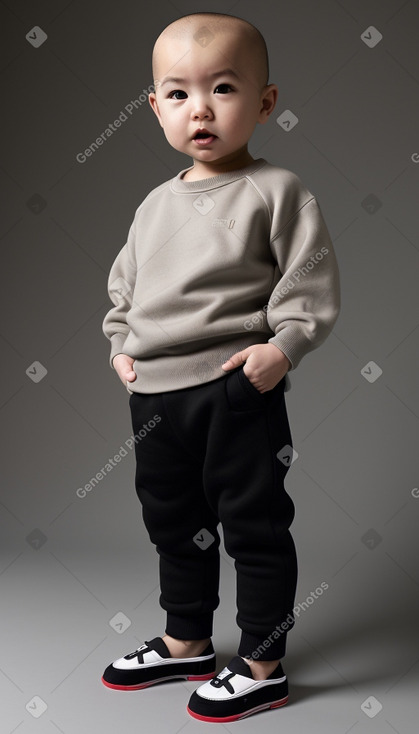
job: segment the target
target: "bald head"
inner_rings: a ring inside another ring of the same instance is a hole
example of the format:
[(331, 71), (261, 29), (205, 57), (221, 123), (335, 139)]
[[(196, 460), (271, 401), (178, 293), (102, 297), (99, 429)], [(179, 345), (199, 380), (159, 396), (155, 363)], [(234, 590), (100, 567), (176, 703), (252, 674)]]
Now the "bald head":
[(158, 37), (153, 48), (152, 63), (153, 80), (158, 80), (162, 74), (169, 70), (161, 68), (162, 50), (167, 42), (174, 41), (180, 42), (192, 39), (204, 49), (221, 35), (230, 35), (235, 44), (240, 45), (245, 52), (256, 83), (261, 89), (268, 84), (269, 74), (269, 65), (266, 44), (262, 35), (253, 25), (238, 17), (217, 13), (196, 13), (184, 16), (169, 24)]

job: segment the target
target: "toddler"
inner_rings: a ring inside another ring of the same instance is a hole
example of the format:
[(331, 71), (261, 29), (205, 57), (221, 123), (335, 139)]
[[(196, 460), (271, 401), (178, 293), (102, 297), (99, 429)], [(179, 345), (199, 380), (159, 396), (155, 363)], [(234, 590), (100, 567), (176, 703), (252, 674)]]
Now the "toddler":
[[(140, 689), (175, 678), (201, 682), (186, 705), (190, 715), (204, 721), (229, 722), (288, 702), (288, 684), (282, 666), (287, 636), (294, 623), (293, 611), (297, 579), (296, 551), (289, 528), (294, 518), (294, 505), (283, 484), (293, 455), (284, 393), (292, 387), (287, 373), (295, 369), (305, 354), (321, 345), (333, 328), (340, 310), (339, 272), (333, 246), (316, 198), (293, 172), (250, 155), (247, 145), (257, 124), (265, 124), (276, 106), (278, 87), (269, 83), (267, 47), (259, 31), (244, 19), (217, 13), (196, 13), (178, 19), (165, 28), (155, 43), (152, 57), (154, 88), (148, 99), (170, 145), (192, 159), (194, 163), (152, 190), (137, 209), (126, 241), (110, 271), (108, 289), (113, 306), (104, 319), (102, 330), (111, 343), (110, 363), (128, 390), (133, 431), (142, 438), (136, 442), (135, 488), (141, 504), (144, 524), (159, 556), (160, 604), (166, 613), (166, 630), (106, 667), (102, 680), (107, 687), (120, 690)], [(234, 560), (237, 584), (237, 624), (241, 634), (237, 654), (217, 675), (212, 639), (214, 610), (218, 607), (220, 522), (226, 551)]]

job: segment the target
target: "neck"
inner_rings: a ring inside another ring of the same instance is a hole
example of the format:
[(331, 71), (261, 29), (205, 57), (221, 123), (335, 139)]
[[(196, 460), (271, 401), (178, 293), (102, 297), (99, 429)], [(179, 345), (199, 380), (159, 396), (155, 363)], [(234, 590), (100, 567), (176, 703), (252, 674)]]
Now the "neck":
[(246, 149), (245, 151), (240, 151), (228, 157), (213, 163), (193, 159), (193, 168), (186, 173), (183, 178), (188, 181), (193, 181), (210, 178), (221, 174), (246, 167), (255, 160)]

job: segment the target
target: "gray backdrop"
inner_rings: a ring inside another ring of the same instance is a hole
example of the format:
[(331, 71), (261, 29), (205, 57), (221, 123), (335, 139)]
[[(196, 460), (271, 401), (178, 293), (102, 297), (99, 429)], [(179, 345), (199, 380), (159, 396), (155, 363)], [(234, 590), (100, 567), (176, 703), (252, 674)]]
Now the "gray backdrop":
[[(419, 6), (414, 0), (310, 0), (207, 2), (164, 0), (147, 5), (131, 0), (112, 2), (2, 1), (1, 96), (3, 101), (0, 176), (3, 183), (1, 325), (2, 516), (0, 584), (2, 732), (85, 734), (135, 730), (188, 734), (212, 727), (189, 717), (185, 706), (197, 683), (176, 682), (133, 693), (112, 692), (99, 681), (106, 664), (164, 631), (165, 614), (158, 604), (158, 558), (144, 528), (134, 485), (134, 450), (120, 450), (132, 435), (127, 392), (108, 364), (109, 345), (100, 328), (111, 304), (105, 291), (110, 266), (124, 243), (136, 208), (150, 190), (192, 163), (170, 147), (144, 95), (152, 81), (150, 58), (154, 39), (169, 22), (190, 11), (211, 10), (234, 13), (256, 24), (266, 38), (270, 53), (271, 81), (279, 84), (280, 100), (267, 125), (258, 127), (249, 147), (251, 154), (295, 171), (317, 197), (337, 251), (342, 283), (342, 310), (332, 334), (321, 348), (306, 356), (292, 376), (287, 405), (297, 458), (288, 472), (286, 485), (297, 507), (292, 529), (299, 556), (298, 619), (289, 639), (286, 663), (291, 695), (289, 706), (218, 729), (275, 732), (410, 734), (417, 731), (418, 618), (419, 586), (417, 527), (419, 497), (417, 463), (419, 402), (418, 351), (419, 55), (417, 41)], [(236, 652), (239, 634), (236, 624), (234, 561), (222, 550), (221, 606), (216, 610), (214, 639), (220, 668)], [(124, 110), (127, 118), (92, 156), (76, 159)], [(83, 497), (77, 494), (118, 451), (122, 460)], [(276, 119), (291, 110), (299, 122), (287, 131)], [(323, 581), (323, 593), (312, 595)]]

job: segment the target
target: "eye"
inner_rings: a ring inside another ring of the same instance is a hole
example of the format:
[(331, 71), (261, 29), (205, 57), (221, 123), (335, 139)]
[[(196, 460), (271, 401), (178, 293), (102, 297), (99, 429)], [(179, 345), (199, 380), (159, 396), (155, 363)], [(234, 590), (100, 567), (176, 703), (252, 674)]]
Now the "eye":
[(214, 93), (218, 93), (216, 92), (223, 94), (227, 93), (229, 91), (233, 91), (233, 89), (231, 86), (231, 85), (224, 83), (226, 84), (220, 84), (215, 88)]
[[(174, 90), (168, 94), (168, 97), (171, 98), (178, 100), (187, 98), (187, 97), (186, 93), (181, 90)], [(183, 97), (179, 98), (180, 97), (176, 97), (173, 95), (184, 95)]]

